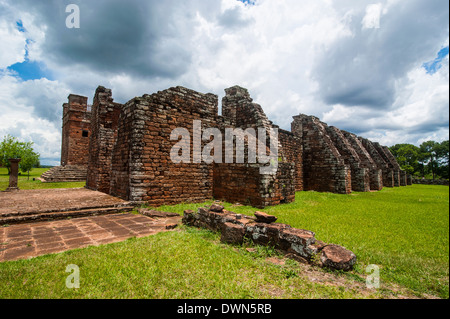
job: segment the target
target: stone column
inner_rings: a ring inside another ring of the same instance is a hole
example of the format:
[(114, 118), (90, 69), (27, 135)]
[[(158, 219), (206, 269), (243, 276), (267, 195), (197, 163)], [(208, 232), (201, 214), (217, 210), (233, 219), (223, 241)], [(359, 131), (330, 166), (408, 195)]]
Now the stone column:
[(14, 159), (8, 159), (10, 163), (11, 167), (10, 166), (9, 186), (6, 190), (6, 191), (10, 191), (19, 190), (18, 185), (18, 179), (19, 163), (21, 160), (20, 158), (16, 158)]
[(400, 186), (407, 186), (407, 173), (404, 171), (400, 171)]
[(407, 178), (407, 185), (412, 185), (413, 184), (413, 180), (412, 175), (409, 175), (408, 173)]

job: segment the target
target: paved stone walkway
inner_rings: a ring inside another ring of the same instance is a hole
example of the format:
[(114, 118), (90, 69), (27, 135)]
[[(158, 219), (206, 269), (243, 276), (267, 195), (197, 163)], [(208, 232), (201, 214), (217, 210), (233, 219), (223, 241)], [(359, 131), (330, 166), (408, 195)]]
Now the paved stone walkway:
[(154, 234), (158, 232), (174, 229), (181, 220), (181, 216), (166, 218), (152, 218), (138, 214), (122, 213), (121, 214), (87, 217), (36, 223), (12, 225), (7, 227), (0, 227), (0, 262), (10, 260), (23, 259), (51, 253), (55, 253), (76, 248), (111, 243), (125, 240), (132, 237), (142, 237)]
[(99, 192), (94, 191), (84, 188), (72, 188), (70, 189), (49, 189), (27, 190), (22, 190), (11, 192), (0, 192), (0, 215), (5, 214), (23, 214), (36, 212), (61, 211), (74, 210), (95, 207), (102, 207), (118, 205), (122, 205), (127, 202), (118, 198)]

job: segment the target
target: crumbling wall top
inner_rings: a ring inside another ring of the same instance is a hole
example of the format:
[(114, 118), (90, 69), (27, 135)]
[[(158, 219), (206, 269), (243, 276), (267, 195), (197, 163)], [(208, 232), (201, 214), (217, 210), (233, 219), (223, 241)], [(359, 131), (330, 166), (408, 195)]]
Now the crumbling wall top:
[(87, 111), (87, 106), (88, 98), (84, 96), (72, 94), (71, 93), (68, 97), (68, 106), (70, 110), (76, 110)]

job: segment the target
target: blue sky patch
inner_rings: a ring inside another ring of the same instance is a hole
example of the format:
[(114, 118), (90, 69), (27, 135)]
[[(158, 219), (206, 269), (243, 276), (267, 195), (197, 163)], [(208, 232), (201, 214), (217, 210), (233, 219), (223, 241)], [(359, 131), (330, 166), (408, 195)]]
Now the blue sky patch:
[(8, 70), (13, 71), (24, 81), (45, 78), (51, 80), (51, 75), (43, 63), (38, 62), (34, 61), (29, 61), (27, 58), (26, 61), (20, 63), (16, 63), (8, 67)]
[(18, 30), (21, 32), (25, 32), (26, 30), (23, 25), (22, 21), (21, 20), (17, 20), (19, 21), (16, 21), (16, 25)]
[[(18, 77), (24, 81), (39, 79), (44, 78), (51, 79), (51, 74), (50, 72), (43, 63), (35, 61), (30, 61), (28, 55), (28, 46), (32, 40), (27, 39), (25, 49), (25, 61), (17, 63), (10, 65), (7, 69), (15, 73), (17, 77)], [(17, 29), (21, 32), (27, 32), (21, 20), (17, 20), (16, 25)]]
[(240, 1), (247, 5), (253, 5), (255, 4), (255, 0), (237, 0)]
[(436, 59), (435, 60), (424, 63), (423, 66), (427, 72), (429, 74), (433, 74), (439, 70), (442, 66), (442, 61), (449, 53), (449, 46), (448, 46), (446, 47), (445, 47), (439, 51)]

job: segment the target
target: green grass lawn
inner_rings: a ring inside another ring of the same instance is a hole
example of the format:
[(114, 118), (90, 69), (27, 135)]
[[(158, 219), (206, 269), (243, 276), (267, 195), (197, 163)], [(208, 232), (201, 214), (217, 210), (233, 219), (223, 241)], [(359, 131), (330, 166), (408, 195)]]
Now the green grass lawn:
[[(263, 211), (277, 216), (279, 222), (314, 231), (318, 240), (342, 245), (356, 253), (358, 260), (354, 271), (348, 273), (332, 272), (286, 260), (284, 266), (267, 261), (268, 256), (282, 258), (272, 249), (247, 243), (240, 247), (221, 244), (219, 234), (183, 226), (177, 231), (111, 244), (87, 248), (25, 260), (0, 263), (0, 298), (247, 298), (394, 298), (399, 295), (424, 297), (429, 296), (449, 298), (449, 188), (444, 186), (415, 185), (401, 188), (386, 188), (379, 192), (345, 195), (311, 192), (298, 192), (294, 203), (267, 208)], [(380, 267), (381, 290), (370, 290), (365, 288), (366, 267), (369, 263)], [(68, 264), (76, 264), (80, 270), (80, 289), (67, 289), (64, 282), (69, 274), (65, 270)], [(194, 209), (206, 203), (159, 207), (160, 210), (182, 213), (185, 209)], [(239, 213), (252, 215), (256, 209), (250, 207), (225, 204), (227, 209)]]
[[(33, 259), (0, 264), (0, 298), (146, 298), (169, 299), (179, 298), (188, 299), (285, 298), (345, 298), (366, 297), (343, 287), (314, 283), (304, 278), (296, 262), (291, 261), (281, 267), (266, 261), (266, 257), (276, 253), (261, 247), (254, 253), (227, 245), (220, 244), (218, 235), (207, 231), (184, 227), (181, 231), (162, 233), (145, 238), (133, 239), (118, 243), (75, 250), (50, 256), (44, 256)], [(79, 266), (80, 282), (80, 289), (66, 289), (66, 278), (70, 274), (64, 271), (70, 263)], [(384, 292), (371, 292), (369, 297), (379, 297)]]
[[(18, 184), (19, 189), (37, 189), (60, 188), (76, 188), (85, 186), (85, 182), (69, 182), (47, 183), (43, 183), (38, 179), (43, 173), (50, 168), (35, 168), (30, 171), (30, 175), (28, 179), (28, 173), (22, 173), (19, 175)], [(4, 190), (8, 187), (9, 183), (9, 176), (6, 168), (0, 166), (0, 191)], [(33, 182), (33, 178), (35, 179)]]
[[(419, 293), (426, 293), (449, 299), (449, 186), (415, 185), (400, 188), (384, 188), (381, 192), (357, 193), (346, 195), (312, 192), (298, 192), (294, 203), (268, 207), (264, 211), (278, 217), (277, 222), (289, 224), (294, 227), (314, 231), (318, 240), (341, 245), (355, 252), (358, 258), (355, 273), (364, 275), (367, 266), (373, 264), (380, 268), (380, 278), (382, 282), (398, 284)], [(225, 204), (227, 209), (242, 214), (253, 215), (255, 208)], [(183, 208), (166, 206), (161, 208), (181, 213)]]

